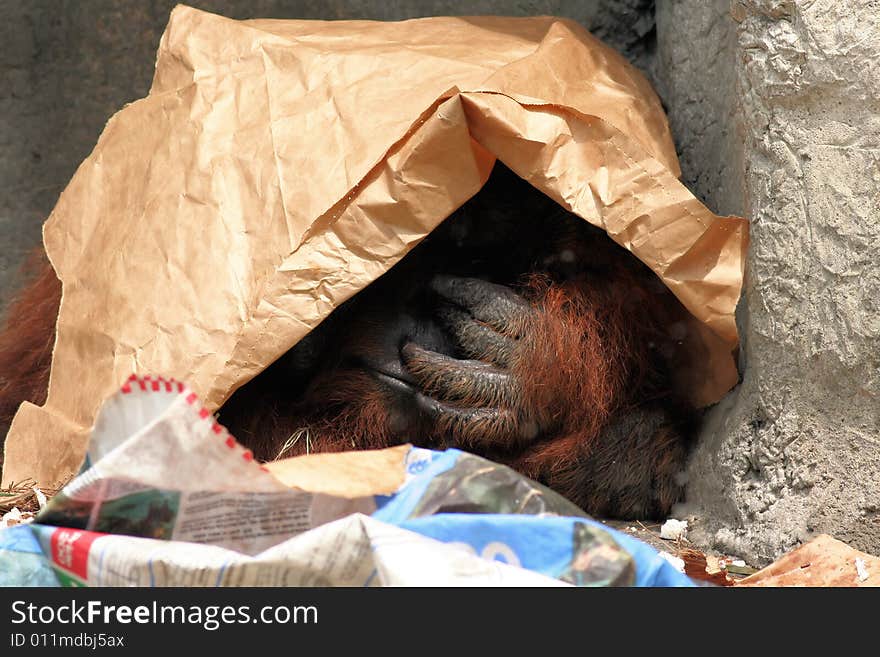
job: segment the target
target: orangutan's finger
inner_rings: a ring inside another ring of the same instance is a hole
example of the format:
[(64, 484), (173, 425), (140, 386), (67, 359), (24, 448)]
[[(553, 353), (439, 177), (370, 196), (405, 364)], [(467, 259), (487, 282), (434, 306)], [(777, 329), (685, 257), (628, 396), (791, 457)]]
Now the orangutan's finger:
[(419, 393), (417, 400), (420, 409), (432, 419), (438, 432), (447, 436), (459, 447), (468, 448), (509, 448), (517, 444), (534, 440), (540, 432), (540, 427), (536, 421), (524, 418), (514, 410), (506, 408), (470, 408), (444, 403)]
[(427, 350), (414, 343), (408, 343), (400, 350), (405, 368), (417, 381), (421, 390), (429, 396), (448, 401), (452, 401), (472, 406), (492, 406), (499, 405), (515, 408), (521, 403), (522, 391), (516, 378), (508, 371), (477, 360), (461, 360)]
[(469, 312), (476, 320), (509, 337), (518, 338), (523, 335), (533, 311), (528, 302), (508, 287), (491, 283), (482, 279), (437, 275), (431, 280), (431, 289), (443, 299)]
[(488, 362), (503, 368), (510, 367), (514, 350), (516, 346), (516, 340), (501, 333), (478, 321), (468, 312), (456, 306), (444, 303), (436, 311), (436, 315), (445, 328), (450, 332), (458, 347), (467, 357)]

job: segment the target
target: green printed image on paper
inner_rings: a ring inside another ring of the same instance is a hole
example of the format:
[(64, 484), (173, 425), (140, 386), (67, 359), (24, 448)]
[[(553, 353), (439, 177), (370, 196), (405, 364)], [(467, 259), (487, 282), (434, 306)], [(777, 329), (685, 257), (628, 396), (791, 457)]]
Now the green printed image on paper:
[(180, 492), (152, 489), (131, 494), (115, 499), (105, 500), (101, 506), (93, 531), (136, 536), (159, 539), (170, 540), (179, 508)]
[(90, 499), (78, 499), (68, 495), (65, 490), (61, 490), (51, 499), (49, 503), (37, 516), (34, 521), (40, 524), (84, 530), (89, 529), (88, 525), (94, 509), (96, 502)]
[(147, 489), (103, 501), (85, 500), (70, 497), (61, 491), (39, 515), (36, 520), (41, 524), (100, 532), (161, 539), (171, 538), (179, 506), (180, 492), (155, 489)]
[(573, 536), (572, 557), (568, 567), (557, 577), (562, 581), (578, 586), (632, 586), (636, 580), (635, 564), (631, 555), (622, 548), (609, 533), (582, 522), (574, 522), (572, 528)]
[(577, 517), (586, 515), (581, 509), (555, 492), (508, 467), (469, 453), (461, 453), (456, 459), (454, 467), (435, 476), (409, 516), (413, 518), (442, 513), (487, 513), (536, 515), (550, 513), (555, 515)]

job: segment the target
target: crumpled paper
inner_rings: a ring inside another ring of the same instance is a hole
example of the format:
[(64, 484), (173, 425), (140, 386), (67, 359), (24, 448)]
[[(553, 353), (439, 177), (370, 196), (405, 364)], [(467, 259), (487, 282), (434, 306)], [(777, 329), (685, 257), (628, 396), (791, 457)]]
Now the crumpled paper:
[(132, 377), (103, 404), (91, 435), (84, 470), (52, 498), (33, 523), (0, 530), (0, 585), (131, 586), (553, 586), (689, 586), (693, 583), (647, 545), (589, 518), (568, 500), (507, 467), (456, 449), (440, 452), (403, 445), (382, 450), (299, 456), (262, 466), (219, 424), (184, 383), (156, 377)]
[(22, 404), (7, 437), (3, 482), (32, 478), (45, 486), (57, 485), (78, 470), (99, 404), (133, 372), (157, 372), (189, 382), (211, 410), (287, 350), (340, 304), (390, 268), (485, 183), (496, 158), (567, 209), (600, 227), (654, 270), (701, 324), (708, 368), (694, 396), (704, 403), (715, 401), (737, 381), (731, 352), (738, 342), (733, 314), (741, 287), (748, 226), (742, 218), (715, 216), (678, 181), (679, 167), (662, 107), (644, 77), (573, 21), (553, 18), (428, 18), (396, 23), (264, 20), (234, 21), (181, 5), (174, 10), (161, 41), (151, 92), (111, 117), (92, 154), (81, 164), (44, 227), (44, 243), (64, 288), (46, 405)]

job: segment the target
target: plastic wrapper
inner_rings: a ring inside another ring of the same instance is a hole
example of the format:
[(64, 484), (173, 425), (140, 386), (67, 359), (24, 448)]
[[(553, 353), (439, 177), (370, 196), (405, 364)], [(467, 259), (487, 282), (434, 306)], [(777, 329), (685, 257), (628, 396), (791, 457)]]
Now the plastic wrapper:
[(380, 451), (308, 455), (259, 466), (215, 419), (187, 386), (175, 381), (134, 377), (100, 410), (83, 471), (51, 500), (31, 524), (0, 530), (0, 583), (7, 585), (138, 586), (299, 586), (448, 585), (539, 586), (588, 585), (686, 586), (692, 583), (648, 545), (599, 524), (557, 494), (503, 466), (456, 449), (439, 452), (404, 445)]

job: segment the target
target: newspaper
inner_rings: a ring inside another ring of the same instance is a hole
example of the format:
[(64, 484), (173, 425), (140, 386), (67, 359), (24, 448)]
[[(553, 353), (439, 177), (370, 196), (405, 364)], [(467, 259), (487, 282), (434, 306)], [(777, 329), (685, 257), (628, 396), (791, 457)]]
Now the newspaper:
[(219, 424), (184, 383), (160, 378), (133, 377), (100, 409), (83, 470), (46, 505), (33, 523), (0, 530), (0, 584), (87, 586), (375, 586), (508, 585), (515, 586), (612, 585), (691, 585), (690, 581), (647, 545), (601, 525), (559, 495), (504, 466), (458, 450), (434, 451), (405, 445), (385, 450), (305, 456), (262, 466)]

